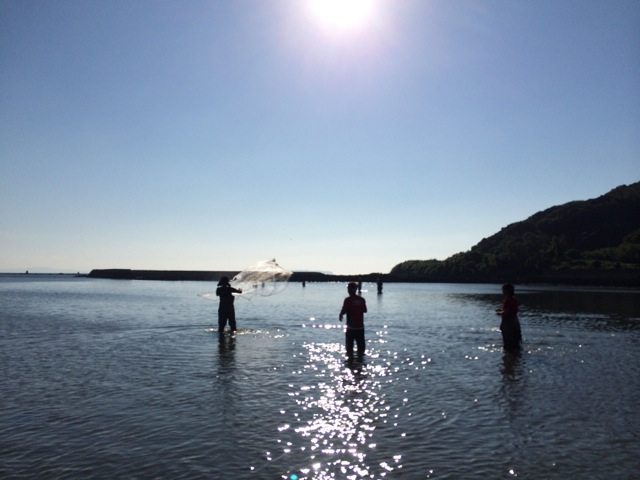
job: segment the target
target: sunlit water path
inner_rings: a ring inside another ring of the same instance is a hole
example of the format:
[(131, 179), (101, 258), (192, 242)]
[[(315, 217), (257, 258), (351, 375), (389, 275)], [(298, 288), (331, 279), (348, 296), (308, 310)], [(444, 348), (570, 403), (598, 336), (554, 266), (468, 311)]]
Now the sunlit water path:
[(520, 356), (505, 356), (500, 347), (499, 319), (493, 313), (500, 300), (498, 285), (387, 284), (379, 297), (373, 285), (365, 285), (368, 354), (362, 361), (348, 362), (344, 358), (342, 325), (336, 319), (346, 288), (341, 284), (292, 284), (279, 295), (236, 300), (239, 335), (219, 338), (213, 329), (217, 303), (200, 297), (215, 286), (196, 282), (149, 282), (94, 280), (68, 277), (0, 276), (0, 349), (2, 393), (0, 404), (0, 478), (174, 478), (296, 479), (551, 478), (634, 478), (640, 468), (637, 454), (640, 394), (640, 293), (632, 290), (519, 288), (525, 349)]

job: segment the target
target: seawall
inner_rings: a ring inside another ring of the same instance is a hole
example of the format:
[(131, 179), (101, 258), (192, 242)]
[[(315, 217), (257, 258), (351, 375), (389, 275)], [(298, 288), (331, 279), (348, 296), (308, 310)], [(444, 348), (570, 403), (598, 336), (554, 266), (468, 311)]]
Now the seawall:
[[(223, 275), (232, 278), (240, 271), (191, 271), (169, 270), (144, 270), (122, 269), (93, 269), (87, 276), (91, 278), (120, 279), (118, 280), (153, 280), (176, 281), (218, 281)], [(318, 272), (294, 272), (289, 281), (299, 282), (362, 281), (376, 282), (379, 279), (385, 280), (387, 275), (374, 273), (363, 275), (335, 275)]]

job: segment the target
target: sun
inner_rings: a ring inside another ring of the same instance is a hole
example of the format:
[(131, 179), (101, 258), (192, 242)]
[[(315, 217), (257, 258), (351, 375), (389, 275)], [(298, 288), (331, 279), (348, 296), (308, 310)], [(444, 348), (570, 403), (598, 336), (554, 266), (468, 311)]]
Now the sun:
[(335, 31), (339, 31), (343, 32), (350, 31), (359, 30), (367, 26), (371, 21), (374, 15), (376, 8), (376, 0), (307, 0), (309, 13), (311, 17), (325, 28)]

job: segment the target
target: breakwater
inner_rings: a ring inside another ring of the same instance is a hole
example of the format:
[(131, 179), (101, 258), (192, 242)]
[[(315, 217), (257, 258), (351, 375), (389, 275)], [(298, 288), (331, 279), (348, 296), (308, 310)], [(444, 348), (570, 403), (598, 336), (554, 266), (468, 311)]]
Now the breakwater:
[(231, 278), (236, 275), (240, 271), (193, 271), (171, 270), (144, 270), (122, 269), (93, 269), (87, 276), (91, 278), (98, 278), (132, 280), (194, 281), (216, 281), (223, 276), (227, 276)]
[[(238, 271), (195, 271), (173, 270), (145, 270), (123, 269), (93, 269), (87, 276), (91, 278), (99, 278), (129, 280), (152, 280), (175, 281), (218, 281), (223, 275), (232, 278), (240, 272)], [(387, 275), (377, 273), (352, 275), (336, 275), (319, 272), (294, 272), (289, 281), (300, 282), (316, 282), (349, 281), (354, 280), (374, 282), (379, 279), (386, 280)]]

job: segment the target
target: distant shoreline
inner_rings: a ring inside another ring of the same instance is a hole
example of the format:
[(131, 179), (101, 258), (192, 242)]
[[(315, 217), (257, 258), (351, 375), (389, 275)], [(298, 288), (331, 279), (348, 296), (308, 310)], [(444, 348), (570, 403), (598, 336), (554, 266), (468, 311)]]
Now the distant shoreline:
[(35, 271), (33, 272), (29, 271), (25, 272), (0, 272), (0, 276), (61, 276), (84, 277), (88, 277), (88, 274), (84, 273), (76, 272), (77, 273), (69, 272), (39, 272)]
[[(500, 284), (507, 281), (520, 285), (588, 286), (601, 287), (621, 287), (640, 288), (640, 283), (637, 274), (626, 275), (598, 272), (589, 272), (590, 274), (582, 277), (573, 275), (569, 272), (559, 272), (555, 275), (545, 275), (523, 278), (499, 278), (495, 277), (487, 278), (470, 277), (450, 278), (413, 278), (399, 275), (376, 273), (364, 274), (342, 275), (302, 271), (304, 272), (294, 272), (289, 281), (294, 282), (345, 282), (352, 281), (394, 283), (417, 283)], [(218, 281), (223, 275), (231, 278), (236, 275), (239, 271), (146, 270), (124, 269), (93, 269), (90, 273), (40, 272), (0, 272), (0, 276), (23, 277), (35, 276), (56, 277), (75, 277), (120, 280), (178, 281), (204, 281), (213, 282)]]
[[(218, 281), (223, 275), (231, 278), (238, 274), (241, 270), (231, 271), (192, 271), (170, 270), (145, 270), (123, 269), (94, 269), (86, 276), (90, 278), (98, 278), (132, 280), (153, 280), (176, 281)], [(377, 273), (350, 275), (341, 275), (327, 274), (319, 272), (294, 272), (288, 281), (297, 282), (319, 282), (342, 281), (356, 280), (357, 281), (376, 281), (381, 278), (384, 282), (388, 277), (388, 274)]]
[[(317, 272), (294, 272), (289, 281), (296, 282), (329, 282), (352, 281), (394, 283), (485, 283), (500, 284), (506, 282), (511, 282), (517, 284), (531, 284), (605, 286), (636, 287), (640, 286), (637, 272), (603, 272), (591, 271), (578, 275), (574, 272), (564, 272), (560, 271), (539, 275), (517, 275), (508, 278), (504, 278), (494, 275), (485, 277), (461, 275), (457, 278), (450, 276), (443, 278), (425, 278), (379, 273), (340, 275)], [(232, 278), (240, 271), (194, 271), (113, 269), (94, 269), (86, 276), (90, 278), (99, 278), (133, 280), (195, 281), (218, 281), (223, 275)]]

